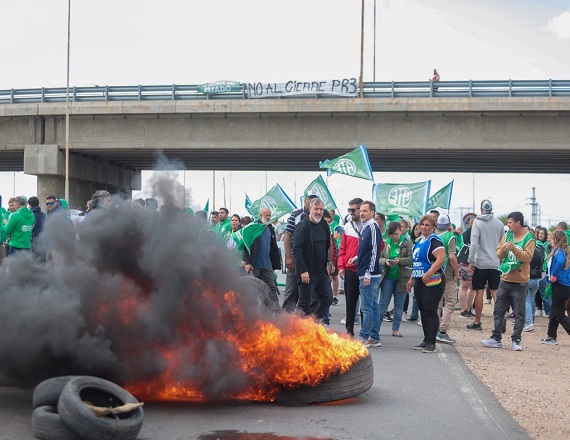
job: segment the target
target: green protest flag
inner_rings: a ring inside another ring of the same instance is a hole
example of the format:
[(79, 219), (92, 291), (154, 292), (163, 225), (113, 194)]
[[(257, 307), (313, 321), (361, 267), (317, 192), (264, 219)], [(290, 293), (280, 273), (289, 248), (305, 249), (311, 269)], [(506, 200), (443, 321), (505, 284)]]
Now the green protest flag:
[(238, 92), (242, 92), (242, 87), (240, 82), (232, 81), (217, 81), (213, 82), (207, 83), (197, 85), (197, 89), (198, 93), (209, 94), (216, 94)]
[(257, 222), (248, 224), (245, 228), (242, 228), (243, 238), (243, 243), (250, 253), (251, 251), (251, 247), (253, 243), (264, 231), (266, 225)]
[(420, 218), (427, 210), (427, 204), (431, 180), (425, 182), (402, 184), (377, 184), (373, 185), (373, 199), (376, 205), (376, 212), (382, 213), (386, 215), (401, 215)]
[(333, 199), (324, 180), (320, 175), (315, 180), (310, 183), (303, 193), (305, 197), (309, 194), (315, 194), (323, 201), (325, 209), (329, 210), (334, 209), (336, 210), (337, 208), (336, 204)]
[(365, 145), (361, 145), (361, 146), (350, 152), (344, 155), (331, 160), (327, 160), (319, 162), (319, 167), (327, 169), (327, 175), (329, 176), (334, 173), (338, 173), (373, 181), (374, 179), (367, 151)]
[(271, 212), (271, 221), (279, 218), (286, 214), (287, 214), (296, 209), (295, 205), (292, 201), (279, 185), (278, 183), (260, 199), (253, 202), (251, 206), (251, 212), (258, 218), (261, 208), (269, 208)]
[(253, 216), (254, 215), (251, 209), (252, 204), (251, 200), (247, 194), (245, 196), (245, 208), (248, 213)]
[(203, 211), (207, 213), (208, 215), (209, 213), (209, 199), (208, 199), (203, 209)]
[(427, 210), (439, 208), (443, 208), (449, 211), (450, 207), (454, 179), (451, 182), (442, 188), (434, 194), (429, 198), (428, 203)]

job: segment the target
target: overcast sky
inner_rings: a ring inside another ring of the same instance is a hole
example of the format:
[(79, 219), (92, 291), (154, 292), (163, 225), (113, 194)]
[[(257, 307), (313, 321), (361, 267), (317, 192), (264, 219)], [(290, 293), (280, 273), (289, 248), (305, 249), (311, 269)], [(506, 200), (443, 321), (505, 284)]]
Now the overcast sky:
[[(72, 0), (70, 78), (71, 85), (194, 84), (216, 80), (257, 81), (317, 80), (358, 76), (360, 59), (360, 0), (115, 0)], [(377, 0), (375, 79), (379, 81), (426, 80), (437, 67), (443, 80), (488, 79), (570, 79), (570, 1), (554, 0), (529, 1), (525, 0)], [(0, 89), (35, 87), (62, 87), (66, 83), (67, 0), (0, 0), (1, 34), (0, 56), (3, 61), (0, 71)], [(451, 215), (459, 217), (459, 208), (478, 204), (483, 197), (493, 197), (497, 211), (504, 213), (517, 209), (530, 216), (529, 199), (533, 185), (545, 219), (570, 219), (570, 205), (562, 206), (550, 194), (570, 187), (570, 175), (534, 176), (510, 175), (409, 175), (375, 173), (376, 182), (406, 182), (432, 179), (433, 192), (455, 177), (456, 183)], [(240, 212), (244, 189), (240, 181), (247, 179), (252, 198), (258, 198), (265, 189), (264, 172), (238, 177), (240, 173), (232, 173), (233, 192), (225, 197), (233, 200), (232, 210)], [(269, 188), (279, 181), (291, 197), (297, 196), (318, 173), (269, 174), (267, 180)], [(364, 81), (373, 81), (373, 0), (366, 0)], [(187, 172), (186, 181), (193, 184), (194, 204), (201, 205), (212, 191), (211, 178), (193, 178), (203, 174)], [(16, 192), (34, 192), (33, 178), (16, 174)], [(0, 191), (5, 198), (14, 192), (14, 175), (0, 175)], [(361, 183), (353, 179), (340, 185), (338, 203), (345, 203), (352, 195), (339, 195), (347, 188), (361, 191)], [(217, 200), (221, 200), (223, 181), (217, 184)], [(333, 190), (339, 181), (335, 175), (328, 180)], [(227, 194), (229, 174), (217, 173), (220, 178), (225, 178)], [(496, 192), (507, 183), (511, 191)], [(347, 145), (347, 151), (359, 145)]]

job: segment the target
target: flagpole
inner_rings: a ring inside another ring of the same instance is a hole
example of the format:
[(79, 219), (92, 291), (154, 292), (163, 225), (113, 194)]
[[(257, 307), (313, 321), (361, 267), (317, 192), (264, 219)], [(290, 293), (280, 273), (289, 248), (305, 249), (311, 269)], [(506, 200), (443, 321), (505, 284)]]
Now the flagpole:
[(360, 65), (360, 69), (359, 92), (359, 97), (363, 98), (363, 74), (364, 52), (364, 4), (365, 6), (364, 0), (362, 0), (361, 23), (361, 42)]
[(228, 206), (227, 205), (226, 197), (226, 193), (225, 176), (222, 180), (223, 182), (223, 193), (224, 207)]
[(213, 202), (212, 207), (214, 210), (216, 206), (215, 202), (216, 188), (216, 183), (215, 176), (216, 172), (217, 171), (213, 170), (213, 198), (212, 196)]

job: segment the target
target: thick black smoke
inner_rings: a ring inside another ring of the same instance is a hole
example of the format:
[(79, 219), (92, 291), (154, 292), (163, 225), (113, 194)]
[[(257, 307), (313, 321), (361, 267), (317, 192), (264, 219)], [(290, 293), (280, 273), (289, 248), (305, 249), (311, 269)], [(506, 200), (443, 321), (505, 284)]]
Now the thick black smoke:
[[(235, 286), (238, 272), (235, 259), (197, 217), (185, 216), (175, 204), (180, 198), (172, 192), (177, 186), (170, 177), (157, 180), (155, 188), (164, 204), (161, 214), (147, 210), (133, 210), (128, 202), (113, 200), (114, 208), (96, 210), (86, 215), (76, 234), (69, 221), (64, 218), (51, 218), (46, 222), (41, 243), (53, 263), (47, 264), (28, 253), (6, 258), (0, 269), (0, 385), (31, 386), (48, 377), (71, 374), (85, 374), (104, 377), (122, 384), (150, 380), (162, 373), (166, 365), (162, 347), (181, 347), (176, 351), (180, 366), (175, 379), (200, 383), (203, 393), (212, 398), (223, 398), (244, 387), (248, 380), (239, 367), (239, 355), (231, 344), (214, 336), (232, 330), (236, 319), (225, 306), (221, 308), (205, 292), (218, 299)], [(246, 293), (238, 296), (245, 314), (245, 325), (253, 324), (262, 312), (256, 305), (256, 298)]]

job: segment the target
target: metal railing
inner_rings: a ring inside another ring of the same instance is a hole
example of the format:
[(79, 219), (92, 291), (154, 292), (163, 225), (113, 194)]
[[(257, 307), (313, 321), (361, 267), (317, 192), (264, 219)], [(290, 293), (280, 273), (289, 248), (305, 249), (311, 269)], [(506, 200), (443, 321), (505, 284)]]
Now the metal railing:
[[(442, 81), (435, 83), (429, 81), (411, 82), (364, 82), (364, 98), (455, 98), (502, 97), (555, 97), (570, 96), (570, 80), (549, 80), (520, 80)], [(91, 102), (181, 100), (244, 99), (250, 99), (242, 85), (242, 92), (211, 94), (198, 93), (197, 85), (172, 85), (103, 86), (83, 87), (74, 87), (70, 89), (70, 102)], [(66, 88), (45, 88), (41, 88), (0, 90), (0, 104), (47, 103), (66, 102)], [(321, 98), (332, 99), (342, 97), (337, 95), (314, 94), (283, 96), (276, 99), (299, 98)]]

